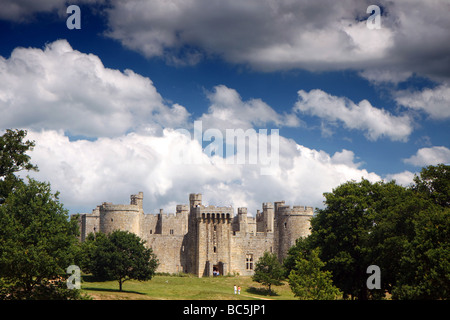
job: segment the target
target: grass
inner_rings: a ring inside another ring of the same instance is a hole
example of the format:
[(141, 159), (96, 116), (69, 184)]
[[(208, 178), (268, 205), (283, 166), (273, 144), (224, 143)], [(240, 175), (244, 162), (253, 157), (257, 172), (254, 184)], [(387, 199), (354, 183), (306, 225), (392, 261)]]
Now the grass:
[[(96, 282), (92, 281), (89, 276), (83, 276), (83, 281), (81, 287), (82, 291), (90, 296), (94, 299), (103, 300), (259, 300), (263, 299), (286, 300), (290, 300), (295, 299), (288, 284), (284, 283), (282, 286), (272, 287), (273, 292), (269, 292), (258, 283), (252, 281), (251, 277), (238, 276), (234, 277), (209, 277), (199, 278), (192, 276), (187, 277), (156, 275), (152, 280), (143, 282), (132, 280), (126, 281), (123, 285), (123, 291), (119, 292), (119, 286), (117, 281)], [(241, 287), (241, 295), (235, 295), (233, 288), (235, 284)]]

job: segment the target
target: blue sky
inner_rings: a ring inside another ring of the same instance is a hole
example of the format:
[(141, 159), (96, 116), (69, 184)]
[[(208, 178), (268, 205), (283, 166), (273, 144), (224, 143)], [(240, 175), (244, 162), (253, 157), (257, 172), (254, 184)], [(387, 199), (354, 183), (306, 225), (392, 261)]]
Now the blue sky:
[[(31, 156), (40, 169), (33, 177), (50, 182), (71, 212), (87, 212), (103, 201), (127, 203), (132, 192), (144, 191), (147, 212), (155, 212), (158, 207), (173, 213), (175, 203), (186, 203), (189, 192), (202, 192), (206, 202), (220, 205), (247, 206), (252, 214), (263, 203), (285, 199), (288, 204), (322, 206), (323, 193), (350, 179), (391, 180), (407, 185), (423, 166), (450, 162), (449, 128), (450, 114), (450, 59), (448, 2), (444, 0), (427, 4), (420, 1), (378, 2), (382, 9), (380, 29), (370, 29), (366, 26), (368, 1), (304, 1), (221, 1), (127, 1), (80, 0), (71, 2), (81, 8), (81, 30), (66, 28), (67, 4), (58, 0), (41, 3), (0, 1), (0, 129), (25, 128), (37, 145)], [(179, 128), (191, 130), (194, 121), (203, 121), (203, 129), (278, 129), (280, 137), (280, 167), (271, 176), (260, 176), (254, 165), (224, 166), (208, 164), (181, 167), (170, 163), (169, 150), (175, 148), (197, 152), (194, 141), (183, 141), (167, 132)]]

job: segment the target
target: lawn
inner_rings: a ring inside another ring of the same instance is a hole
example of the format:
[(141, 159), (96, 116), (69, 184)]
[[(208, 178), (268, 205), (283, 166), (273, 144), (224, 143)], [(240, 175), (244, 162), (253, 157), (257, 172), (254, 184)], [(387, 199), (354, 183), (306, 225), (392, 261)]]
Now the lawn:
[[(265, 289), (258, 283), (252, 281), (251, 277), (235, 276), (237, 277), (209, 277), (199, 278), (192, 276), (170, 276), (156, 275), (152, 280), (143, 282), (132, 280), (126, 281), (123, 285), (123, 291), (119, 292), (119, 285), (117, 281), (96, 282), (92, 281), (88, 276), (84, 276), (81, 286), (82, 291), (90, 296), (94, 299), (107, 300), (120, 300), (124, 299), (129, 300), (257, 300), (264, 299), (287, 300), (295, 299), (287, 282), (281, 286), (271, 286), (276, 295), (269, 295)], [(235, 295), (233, 288), (235, 284), (241, 287), (241, 291), (240, 295)]]

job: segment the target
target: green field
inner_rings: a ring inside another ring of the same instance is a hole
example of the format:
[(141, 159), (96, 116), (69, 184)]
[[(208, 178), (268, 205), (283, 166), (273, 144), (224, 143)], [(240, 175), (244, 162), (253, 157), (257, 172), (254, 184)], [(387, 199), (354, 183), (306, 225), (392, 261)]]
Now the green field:
[[(191, 276), (165, 276), (159, 275), (152, 278), (152, 280), (143, 282), (131, 280), (127, 281), (123, 284), (123, 292), (119, 291), (118, 281), (92, 282), (88, 276), (84, 276), (81, 288), (83, 292), (89, 295), (94, 299), (105, 300), (214, 300), (259, 300), (263, 299), (288, 300), (295, 299), (287, 282), (281, 286), (272, 286), (275, 295), (269, 295), (265, 289), (258, 283), (252, 281), (251, 277), (235, 276), (237, 277), (211, 277), (199, 278)], [(235, 284), (241, 287), (241, 291), (240, 295), (235, 295), (233, 288)]]

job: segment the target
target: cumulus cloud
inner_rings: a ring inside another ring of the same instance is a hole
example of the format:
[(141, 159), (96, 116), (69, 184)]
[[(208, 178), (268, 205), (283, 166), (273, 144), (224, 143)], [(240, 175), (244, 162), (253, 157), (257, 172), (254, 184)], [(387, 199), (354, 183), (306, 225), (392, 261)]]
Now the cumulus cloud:
[(189, 115), (183, 106), (177, 104), (168, 105), (157, 91), (151, 80), (130, 70), (122, 71), (106, 68), (96, 55), (82, 53), (73, 49), (66, 40), (59, 40), (47, 45), (44, 49), (28, 48), (16, 48), (8, 59), (0, 57), (0, 123), (0, 127), (24, 127), (32, 129), (63, 129), (74, 135), (80, 135), (93, 137), (102, 136), (116, 136), (131, 131), (160, 128), (164, 126), (184, 125)]
[(406, 115), (400, 116), (395, 116), (383, 109), (377, 108), (371, 105), (369, 101), (363, 100), (356, 104), (350, 100), (344, 97), (339, 97), (331, 95), (319, 89), (316, 89), (309, 92), (302, 90), (298, 91), (299, 99), (295, 106), (295, 110), (318, 117), (329, 122), (341, 122), (346, 128), (365, 131), (366, 137), (370, 140), (376, 140), (382, 137), (387, 137), (394, 141), (406, 141), (413, 130), (412, 121), (410, 117)]
[[(261, 206), (261, 202), (284, 200), (291, 204), (322, 206), (323, 193), (350, 179), (359, 180), (363, 177), (372, 181), (381, 180), (378, 175), (359, 168), (353, 160), (354, 154), (350, 151), (344, 150), (331, 156), (323, 151), (311, 149), (297, 144), (292, 140), (280, 137), (279, 166), (275, 168), (272, 175), (260, 175), (261, 164), (228, 164), (224, 162), (215, 162), (203, 153), (198, 141), (188, 138), (175, 130), (165, 129), (162, 136), (155, 136), (132, 133), (120, 137), (102, 138), (92, 141), (84, 140), (70, 141), (61, 130), (29, 131), (29, 138), (36, 141), (36, 148), (29, 154), (41, 171), (28, 173), (39, 180), (50, 181), (54, 190), (59, 190), (64, 204), (73, 211), (89, 211), (102, 202), (128, 203), (129, 195), (142, 190), (145, 195), (145, 210), (149, 213), (161, 208), (173, 213), (175, 203), (187, 203), (189, 192), (200, 192), (204, 194), (205, 203), (220, 205), (247, 206), (253, 215)], [(203, 159), (200, 164), (178, 163), (173, 157), (181, 150)]]
[(427, 88), (420, 91), (400, 91), (395, 94), (397, 103), (403, 106), (421, 111), (428, 115), (431, 119), (444, 120), (450, 118), (450, 87), (446, 82), (434, 88)]
[(280, 114), (260, 99), (251, 99), (247, 101), (243, 101), (239, 94), (236, 90), (227, 87), (223, 85), (218, 85), (208, 95), (210, 105), (207, 113), (203, 114), (199, 119), (203, 122), (203, 127), (217, 128), (223, 130), (229, 128), (233, 129), (235, 128), (246, 129), (271, 124), (277, 127), (285, 126), (292, 127), (299, 126), (300, 122), (295, 114)]
[[(253, 215), (263, 202), (283, 200), (290, 204), (322, 206), (323, 193), (350, 179), (357, 180), (363, 177), (373, 181), (381, 180), (378, 175), (361, 168), (361, 163), (353, 151), (344, 149), (331, 155), (324, 151), (308, 148), (282, 136), (278, 136), (278, 161), (268, 175), (261, 175), (261, 169), (267, 165), (261, 161), (254, 163), (230, 163), (207, 154), (198, 141), (174, 129), (178, 126), (187, 126), (188, 111), (180, 105), (168, 105), (149, 79), (130, 71), (122, 71), (105, 68), (97, 56), (76, 51), (64, 39), (47, 45), (44, 49), (20, 48), (13, 51), (9, 59), (0, 58), (0, 128), (13, 127), (29, 129), (29, 139), (36, 141), (36, 148), (29, 154), (41, 171), (28, 173), (41, 181), (49, 181), (54, 189), (61, 192), (61, 200), (72, 212), (87, 211), (104, 201), (126, 203), (130, 194), (144, 190), (146, 212), (153, 212), (159, 208), (173, 212), (175, 203), (186, 203), (189, 192), (202, 192), (206, 203), (222, 205), (247, 206)], [(260, 99), (243, 100), (235, 90), (219, 84), (208, 94), (210, 108), (196, 119), (204, 122), (204, 130), (212, 126), (219, 129), (236, 128), (244, 129), (261, 126), (299, 126), (299, 121), (295, 114), (280, 114)], [(184, 163), (176, 157), (181, 153), (188, 159), (196, 158), (201, 161)], [(71, 140), (68, 133), (97, 138)], [(353, 118), (352, 111), (342, 109), (341, 113)], [(371, 106), (368, 113), (378, 115)], [(325, 98), (340, 100), (325, 94)], [(380, 112), (389, 119), (393, 116)]]
[(432, 147), (422, 148), (417, 151), (417, 153), (409, 158), (402, 160), (406, 163), (416, 166), (421, 166), (436, 165), (441, 163), (448, 164), (450, 163), (450, 149), (446, 147), (442, 146), (434, 146)]
[(391, 174), (386, 175), (385, 179), (389, 181), (391, 180), (395, 180), (396, 183), (403, 186), (407, 187), (411, 185), (414, 181), (413, 181), (415, 174), (415, 173), (406, 170), (404, 171), (399, 173)]
[(140, 52), (148, 57), (163, 56), (169, 61), (180, 61), (184, 59), (186, 63), (195, 63), (210, 55), (218, 55), (231, 62), (248, 64), (260, 70), (280, 70), (298, 68), (314, 71), (351, 69), (364, 71), (360, 74), (374, 81), (398, 82), (413, 73), (447, 80), (450, 74), (448, 31), (450, 27), (450, 21), (445, 13), (449, 11), (450, 5), (446, 0), (422, 1), (379, 1), (378, 5), (382, 8), (381, 29), (369, 30), (365, 24), (369, 14), (365, 12), (371, 1), (348, 0), (336, 2), (332, 0), (310, 1), (297, 1), (283, 0), (261, 2), (257, 0), (239, 1), (200, 1), (161, 0), (149, 1), (132, 0), (126, 2), (114, 0), (111, 7), (107, 9), (109, 29), (106, 35), (120, 41), (127, 47)]

